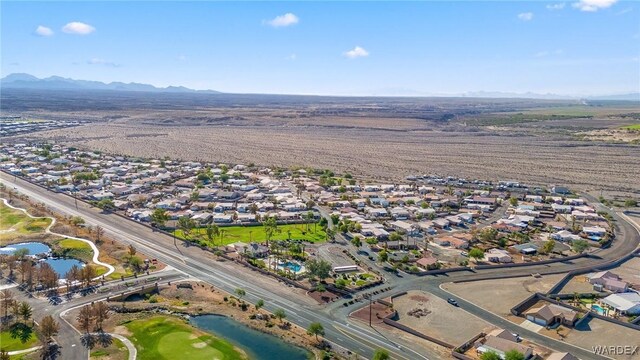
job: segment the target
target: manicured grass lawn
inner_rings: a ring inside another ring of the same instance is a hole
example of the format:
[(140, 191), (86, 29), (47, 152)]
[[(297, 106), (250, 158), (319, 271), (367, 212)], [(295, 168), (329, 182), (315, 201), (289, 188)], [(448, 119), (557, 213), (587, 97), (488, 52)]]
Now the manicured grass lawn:
[(622, 127), (622, 129), (637, 131), (640, 131), (640, 124), (633, 124), (635, 125), (631, 125)]
[(82, 241), (77, 240), (73, 239), (64, 239), (58, 242), (58, 243), (60, 247), (71, 249), (80, 249), (85, 250), (92, 251), (90, 245)]
[[(227, 227), (219, 227), (220, 231), (224, 231), (224, 237), (218, 236), (211, 245), (226, 245), (237, 242), (243, 242), (247, 243), (252, 242), (266, 242), (266, 234), (263, 226), (229, 226)], [(309, 232), (306, 224), (287, 224), (285, 225), (278, 225), (278, 231), (270, 237), (273, 240), (284, 240), (289, 239), (289, 231), (290, 233), (290, 238), (294, 240), (302, 240), (317, 243), (326, 241), (326, 234), (320, 225), (309, 224)], [(202, 240), (206, 240), (206, 228), (199, 228), (191, 231), (190, 239), (196, 238)], [(184, 233), (180, 230), (176, 230), (176, 237), (184, 239)]]
[(146, 319), (135, 320), (124, 325), (132, 334), (129, 338), (135, 345), (138, 350), (138, 359), (142, 360), (171, 359), (187, 359), (191, 360), (210, 359), (230, 360), (235, 359), (245, 359), (244, 355), (235, 349), (233, 345), (225, 340), (213, 336), (191, 326), (180, 319), (167, 316), (156, 316)]
[(2, 331), (0, 334), (0, 345), (3, 350), (8, 351), (14, 351), (27, 349), (32, 347), (37, 346), (38, 341), (36, 335), (32, 331), (31, 335), (27, 341), (23, 343), (20, 339), (16, 338), (12, 338), (9, 331)]

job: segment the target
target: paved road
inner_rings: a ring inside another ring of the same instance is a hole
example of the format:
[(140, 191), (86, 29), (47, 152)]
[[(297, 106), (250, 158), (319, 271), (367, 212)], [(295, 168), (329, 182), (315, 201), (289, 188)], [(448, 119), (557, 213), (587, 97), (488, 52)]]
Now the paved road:
[[(105, 214), (80, 201), (76, 207), (73, 199), (65, 195), (53, 193), (20, 179), (0, 173), (0, 181), (64, 214), (83, 217), (89, 225), (101, 225), (109, 235), (125, 243), (132, 243), (142, 251), (179, 270), (230, 292), (238, 288), (246, 289), (248, 301), (266, 300), (268, 311), (283, 307), (290, 321), (305, 328), (312, 322), (320, 322), (324, 325), (327, 339), (341, 346), (356, 351), (361, 355), (370, 357), (376, 348), (387, 348), (395, 359), (439, 358), (434, 354), (417, 353), (415, 345), (389, 339), (376, 331), (355, 321), (347, 321), (347, 315), (355, 308), (342, 306), (338, 303), (323, 307), (309, 303), (308, 299), (292, 294), (285, 286), (265, 287), (260, 277), (246, 276), (246, 272), (228, 264), (213, 262), (210, 254), (195, 247), (176, 246), (171, 237), (153, 231), (146, 227), (110, 214)], [(613, 214), (618, 226), (617, 237), (612, 247), (598, 251), (595, 258), (585, 258), (564, 262), (520, 268), (478, 270), (474, 272), (461, 272), (438, 276), (418, 277), (407, 275), (401, 278), (389, 277), (389, 283), (383, 286), (392, 286), (395, 292), (413, 289), (423, 289), (443, 298), (453, 297), (439, 288), (441, 283), (460, 280), (479, 280), (506, 274), (525, 276), (535, 273), (545, 274), (560, 273), (595, 265), (602, 265), (626, 255), (635, 250), (640, 242), (639, 231), (617, 214)], [(586, 355), (582, 350), (523, 329), (475, 305), (459, 299), (462, 308), (495, 324), (517, 332), (543, 345), (593, 359), (593, 354)]]
[(136, 279), (126, 279), (126, 283), (136, 282), (138, 283), (131, 286), (125, 286), (122, 281), (111, 281), (97, 287), (97, 291), (88, 293), (85, 295), (76, 294), (73, 298), (69, 299), (63, 298), (62, 303), (55, 304), (40, 297), (34, 296), (24, 292), (13, 291), (18, 301), (26, 301), (31, 305), (34, 315), (34, 320), (38, 321), (43, 317), (47, 315), (51, 315), (57, 318), (60, 326), (58, 335), (54, 338), (61, 347), (61, 359), (80, 360), (87, 360), (89, 351), (80, 344), (80, 333), (68, 322), (73, 322), (73, 318), (67, 317), (64, 320), (61, 316), (64, 312), (79, 306), (102, 300), (109, 296), (117, 295), (123, 292), (129, 292), (139, 288), (153, 286), (155, 282), (163, 283), (182, 280), (189, 278), (185, 274), (172, 270), (164, 270), (159, 272), (148, 275), (140, 276)]
[(397, 343), (362, 324), (348, 321), (346, 317), (333, 317), (307, 297), (294, 295), (286, 286), (265, 287), (262, 277), (249, 274), (237, 266), (231, 266), (227, 263), (216, 262), (211, 254), (196, 247), (186, 247), (174, 244), (173, 238), (142, 225), (127, 221), (113, 214), (105, 214), (83, 202), (77, 202), (77, 208), (74, 199), (65, 195), (54, 193), (21, 179), (17, 179), (4, 173), (0, 173), (0, 182), (28, 196), (33, 200), (44, 203), (53, 210), (62, 214), (83, 217), (88, 225), (103, 227), (107, 235), (127, 244), (134, 244), (139, 251), (157, 259), (178, 270), (232, 293), (239, 287), (247, 292), (246, 301), (254, 302), (264, 298), (266, 309), (272, 311), (281, 308), (286, 311), (288, 320), (304, 328), (313, 322), (321, 322), (325, 329), (325, 338), (345, 348), (357, 351), (360, 355), (371, 357), (377, 348), (386, 348), (396, 359), (427, 359), (427, 357), (410, 349), (411, 343)]

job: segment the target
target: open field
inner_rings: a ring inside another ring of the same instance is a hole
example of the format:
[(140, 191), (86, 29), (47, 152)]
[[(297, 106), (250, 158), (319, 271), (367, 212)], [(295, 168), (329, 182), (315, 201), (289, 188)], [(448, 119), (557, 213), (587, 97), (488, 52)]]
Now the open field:
[[(214, 240), (212, 246), (226, 245), (238, 242), (256, 242), (261, 243), (266, 242), (266, 236), (264, 227), (260, 226), (231, 226), (227, 227), (219, 227), (220, 231), (224, 231), (224, 237), (219, 236)], [(278, 225), (278, 231), (272, 235), (271, 240), (285, 240), (289, 239), (296, 240), (302, 240), (314, 243), (322, 242), (326, 240), (326, 234), (317, 224), (314, 231), (314, 224), (310, 224), (307, 231), (307, 224), (287, 224), (285, 225)], [(189, 235), (189, 239), (194, 239), (207, 240), (206, 233), (206, 228), (199, 228), (191, 231)], [(183, 231), (178, 229), (176, 232), (176, 237), (185, 239)]]
[[(582, 323), (578, 328), (570, 330), (566, 335), (564, 341), (573, 345), (589, 350), (598, 345), (605, 346), (640, 346), (640, 338), (637, 330), (632, 329), (605, 321), (592, 318), (585, 323)], [(637, 359), (639, 355), (624, 355), (615, 356), (616, 359)]]
[(504, 317), (511, 315), (510, 310), (512, 307), (536, 292), (545, 293), (563, 277), (563, 273), (558, 275), (551, 275), (538, 278), (530, 277), (522, 277), (506, 279), (488, 280), (458, 283), (451, 283), (443, 284), (442, 288), (455, 294), (460, 297), (484, 308), (489, 311)]
[[(29, 135), (29, 139), (56, 141), (72, 146), (134, 156), (215, 161), (288, 167), (295, 166), (321, 168), (350, 172), (370, 179), (399, 180), (410, 174), (434, 173), (492, 180), (513, 179), (543, 185), (560, 184), (593, 189), (636, 191), (640, 188), (640, 159), (638, 146), (579, 134), (586, 132), (614, 129), (639, 123), (640, 105), (633, 103), (597, 103), (592, 106), (570, 101), (550, 101), (519, 99), (425, 98), (340, 98), (250, 95), (179, 95), (102, 93), (98, 94), (59, 93), (35, 94), (16, 91), (2, 94), (4, 108), (9, 114), (50, 119), (80, 119), (93, 123), (75, 128), (40, 132)], [(11, 140), (23, 141), (23, 136)]]
[[(407, 294), (393, 299), (393, 303), (394, 309), (398, 311), (399, 322), (423, 333), (447, 342), (453, 345), (459, 345), (483, 331), (489, 331), (494, 327), (480, 318), (474, 316), (459, 308), (449, 304), (444, 300), (440, 298), (421, 291), (409, 291)], [(417, 309), (422, 311), (424, 315), (419, 317), (410, 315), (407, 313)], [(464, 324), (463, 328), (459, 324)]]
[(640, 131), (640, 124), (635, 124), (633, 125), (623, 126), (622, 129), (627, 130)]
[(2, 241), (1, 246), (6, 241), (34, 234), (43, 233), (46, 228), (50, 223), (50, 220), (46, 218), (42, 218), (32, 219), (21, 211), (12, 209), (0, 202), (0, 241)]
[(223, 360), (246, 359), (245, 355), (230, 343), (206, 333), (193, 327), (181, 319), (167, 316), (155, 316), (145, 319), (135, 320), (124, 325), (130, 333), (129, 337), (138, 350), (138, 359), (188, 359), (192, 360), (203, 359), (218, 359)]

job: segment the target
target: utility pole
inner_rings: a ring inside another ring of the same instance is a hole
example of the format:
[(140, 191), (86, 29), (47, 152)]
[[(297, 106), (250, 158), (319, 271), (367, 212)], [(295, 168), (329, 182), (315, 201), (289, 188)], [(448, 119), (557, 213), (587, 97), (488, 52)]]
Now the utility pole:
[(369, 294), (367, 296), (369, 300), (369, 326), (372, 327), (372, 296), (373, 295)]

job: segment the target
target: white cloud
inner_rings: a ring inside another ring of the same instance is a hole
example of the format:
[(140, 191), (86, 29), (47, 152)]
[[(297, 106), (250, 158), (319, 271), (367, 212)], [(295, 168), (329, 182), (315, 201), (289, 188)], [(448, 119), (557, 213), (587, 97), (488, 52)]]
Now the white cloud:
[(88, 59), (87, 64), (92, 65), (101, 65), (109, 67), (118, 67), (121, 65), (114, 62), (105, 60), (100, 58), (93, 58), (89, 60)]
[(561, 3), (550, 4), (546, 5), (546, 9), (551, 10), (563, 10), (565, 6), (567, 4), (563, 2)]
[(86, 35), (94, 32), (95, 28), (92, 26), (88, 24), (80, 22), (71, 22), (67, 24), (62, 28), (63, 33), (64, 32), (70, 34)]
[(36, 35), (44, 37), (48, 37), (53, 35), (55, 33), (50, 28), (40, 25), (36, 28), (35, 33)]
[(359, 46), (355, 46), (352, 50), (347, 51), (343, 54), (348, 58), (353, 59), (360, 57), (365, 57), (369, 56), (369, 52), (363, 48)]
[(526, 13), (521, 13), (517, 15), (518, 19), (522, 20), (523, 21), (529, 21), (533, 19), (534, 15), (532, 12), (524, 12)]
[(619, 0), (580, 0), (580, 1), (573, 3), (572, 6), (582, 11), (589, 12), (595, 12), (601, 9), (608, 8), (614, 4)]
[(289, 55), (284, 59), (288, 60), (293, 61), (297, 60), (297, 55), (294, 53), (293, 53)]
[(273, 27), (285, 27), (293, 25), (298, 23), (299, 19), (295, 14), (291, 13), (286, 13), (286, 14), (278, 16), (270, 20), (266, 21), (263, 22)]
[(181, 54), (182, 55), (180, 55), (176, 58), (180, 61), (186, 61), (187, 59), (187, 57), (186, 56)]

